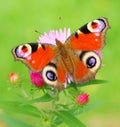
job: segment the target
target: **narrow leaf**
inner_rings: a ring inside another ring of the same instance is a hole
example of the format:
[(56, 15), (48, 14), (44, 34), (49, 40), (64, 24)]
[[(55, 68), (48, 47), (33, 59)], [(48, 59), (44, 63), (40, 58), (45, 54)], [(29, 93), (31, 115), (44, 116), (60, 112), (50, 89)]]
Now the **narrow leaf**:
[(18, 119), (11, 116), (6, 115), (4, 114), (0, 114), (0, 119), (6, 124), (10, 127), (35, 127), (25, 122), (23, 122), (23, 121)]
[(76, 84), (72, 82), (70, 85), (70, 86), (74, 86), (75, 85), (77, 87), (81, 87), (89, 85), (104, 84), (109, 82), (106, 80), (100, 80), (96, 79), (98, 80), (91, 80), (88, 82), (81, 84)]
[(20, 113), (31, 116), (40, 117), (40, 113), (41, 114), (39, 110), (34, 106), (30, 105), (26, 104), (28, 105), (24, 105), (19, 102), (11, 101), (0, 101), (0, 108), (4, 110), (5, 112)]
[(26, 102), (24, 103), (27, 104), (31, 104), (41, 102), (47, 102), (53, 100), (53, 99), (49, 94), (45, 94), (45, 95), (39, 98), (33, 99)]
[(76, 115), (78, 115), (89, 111), (90, 110), (91, 110), (103, 105), (105, 103), (101, 102), (97, 102), (92, 104), (87, 105), (84, 107), (80, 107), (78, 106), (70, 110), (70, 113)]
[(53, 113), (56, 114), (59, 118), (60, 119), (66, 124), (70, 127), (86, 127), (82, 122), (69, 112), (65, 111), (61, 110), (63, 111), (57, 111)]

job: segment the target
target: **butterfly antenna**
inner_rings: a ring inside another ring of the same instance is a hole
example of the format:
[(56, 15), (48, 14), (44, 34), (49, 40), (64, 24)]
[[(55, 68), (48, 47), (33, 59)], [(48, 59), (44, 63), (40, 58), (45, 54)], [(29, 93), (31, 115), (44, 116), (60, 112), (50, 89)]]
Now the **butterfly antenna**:
[(34, 31), (40, 35), (43, 35), (37, 30)]
[(62, 25), (62, 17), (60, 15), (58, 18), (58, 25), (60, 29)]

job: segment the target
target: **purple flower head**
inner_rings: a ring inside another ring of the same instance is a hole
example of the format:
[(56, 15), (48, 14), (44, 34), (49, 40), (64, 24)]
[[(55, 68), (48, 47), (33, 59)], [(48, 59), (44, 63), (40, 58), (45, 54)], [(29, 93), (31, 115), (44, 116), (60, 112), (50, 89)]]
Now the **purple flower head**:
[(41, 87), (45, 85), (44, 81), (40, 72), (32, 72), (31, 70), (30, 74), (31, 82), (37, 87)]
[(56, 45), (56, 43), (55, 39), (56, 39), (62, 42), (63, 44), (70, 35), (71, 34), (70, 29), (71, 28), (66, 29), (65, 27), (64, 30), (60, 29), (59, 31), (55, 30), (57, 31), (51, 30), (50, 31), (47, 35), (47, 33), (45, 33), (39, 37), (38, 42), (39, 43), (44, 43)]
[(95, 51), (98, 56), (102, 58), (103, 57), (101, 52), (99, 51)]

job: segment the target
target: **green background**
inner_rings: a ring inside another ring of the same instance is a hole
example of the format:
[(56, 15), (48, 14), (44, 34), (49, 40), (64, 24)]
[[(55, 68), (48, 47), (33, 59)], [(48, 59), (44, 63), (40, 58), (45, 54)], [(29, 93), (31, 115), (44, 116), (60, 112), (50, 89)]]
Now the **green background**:
[(0, 97), (5, 100), (14, 99), (14, 95), (10, 92), (6, 93), (6, 89), (8, 81), (8, 74), (11, 72), (16, 72), (20, 74), (24, 79), (29, 80), (28, 69), (20, 62), (15, 62), (11, 53), (11, 49), (17, 45), (23, 43), (32, 42), (36, 42), (38, 38), (39, 34), (34, 31), (37, 30), (41, 34), (52, 29), (58, 30), (57, 29), (66, 27), (66, 29), (70, 27), (72, 32), (73, 32), (82, 25), (92, 20), (100, 17), (104, 17), (108, 18), (109, 23), (112, 28), (108, 30), (106, 40), (107, 45), (105, 47), (102, 51), (103, 53), (103, 63), (105, 64), (98, 73), (96, 77), (98, 79), (102, 79), (110, 81), (106, 85), (88, 87), (84, 88), (84, 91), (89, 93), (93, 101), (97, 101), (101, 100), (105, 102), (104, 105), (80, 116), (81, 121), (82, 121), (89, 127), (119, 127), (120, 125), (120, 77), (120, 43), (120, 34), (119, 30), (120, 26), (120, 4), (119, 0), (92, 0), (88, 1), (82, 0), (49, 0), (51, 1), (45, 0), (2, 0), (0, 2), (0, 86), (2, 86), (0, 89)]

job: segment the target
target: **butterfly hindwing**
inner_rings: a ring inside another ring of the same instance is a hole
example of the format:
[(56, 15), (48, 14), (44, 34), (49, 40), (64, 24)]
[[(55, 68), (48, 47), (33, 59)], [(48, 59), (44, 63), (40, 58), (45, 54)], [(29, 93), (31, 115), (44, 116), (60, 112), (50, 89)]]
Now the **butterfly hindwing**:
[(106, 18), (100, 18), (95, 20), (94, 20), (88, 23), (81, 27), (73, 34), (67, 39), (67, 43), (68, 41), (69, 43), (71, 47), (71, 48), (79, 50), (99, 50), (104, 47), (105, 43), (105, 34), (107, 30), (109, 27), (109, 26), (108, 22)]
[(66, 77), (67, 73), (65, 68), (61, 60), (60, 59), (62, 58), (58, 57), (54, 59), (42, 69), (42, 75), (45, 83), (49, 85), (58, 89), (59, 90), (60, 90), (64, 88), (64, 84), (66, 81)]
[(81, 83), (79, 84), (86, 82), (90, 80), (93, 80), (95, 77), (95, 75), (101, 66), (101, 59), (97, 54), (96, 52), (92, 51), (74, 51), (74, 57), (72, 57), (73, 59), (74, 67), (74, 71), (73, 78), (76, 83)]
[(19, 60), (26, 64), (30, 69), (35, 71), (39, 71), (53, 59), (55, 55), (54, 53), (53, 46), (41, 44), (35, 43), (30, 43), (26, 44), (20, 45), (13, 49), (12, 52), (16, 60)]

